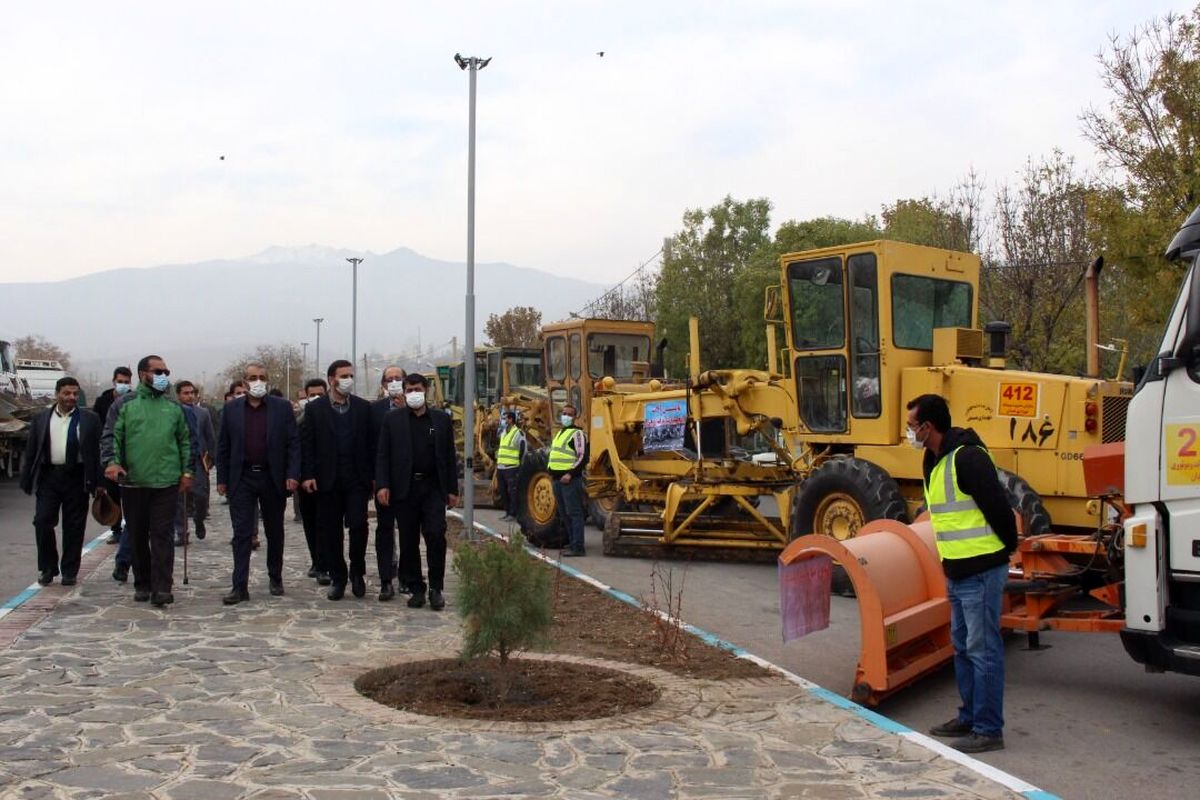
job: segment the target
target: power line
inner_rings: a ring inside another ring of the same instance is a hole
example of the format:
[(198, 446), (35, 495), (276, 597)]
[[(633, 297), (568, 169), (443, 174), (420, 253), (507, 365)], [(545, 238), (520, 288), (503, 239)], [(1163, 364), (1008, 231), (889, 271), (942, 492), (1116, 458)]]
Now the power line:
[(596, 307), (602, 303), (608, 298), (619, 291), (623, 285), (645, 270), (646, 267), (662, 255), (663, 251), (661, 246), (658, 251), (644, 261), (623, 279), (600, 296), (586, 304), (576, 312), (572, 312), (571, 316), (583, 316), (585, 312)]

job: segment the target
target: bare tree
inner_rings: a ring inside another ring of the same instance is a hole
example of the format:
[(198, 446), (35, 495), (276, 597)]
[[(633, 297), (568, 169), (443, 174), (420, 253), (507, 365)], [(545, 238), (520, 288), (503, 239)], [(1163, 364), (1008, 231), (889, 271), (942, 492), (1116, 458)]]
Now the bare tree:
[(30, 359), (41, 359), (58, 361), (66, 372), (70, 370), (70, 353), (62, 348), (49, 341), (43, 336), (39, 334), (31, 334), (20, 338), (13, 342), (13, 348), (15, 352), (15, 357)]
[[(206, 394), (213, 396), (222, 396), (227, 387), (233, 380), (242, 378), (246, 366), (250, 364), (262, 364), (266, 369), (271, 385), (280, 389), (289, 401), (295, 398), (297, 390), (302, 387), (308, 375), (304, 373), (304, 366), (301, 350), (294, 345), (285, 343), (277, 345), (260, 345), (252, 351), (243, 354), (228, 364), (218, 377), (218, 381), (224, 381), (224, 386), (205, 387)], [(369, 382), (363, 385), (369, 387)], [(361, 375), (360, 380), (366, 377)]]
[(524, 347), (537, 347), (539, 342), (542, 313), (533, 307), (518, 306), (509, 309), (502, 314), (490, 314), (485, 324), (485, 333), (491, 346)]

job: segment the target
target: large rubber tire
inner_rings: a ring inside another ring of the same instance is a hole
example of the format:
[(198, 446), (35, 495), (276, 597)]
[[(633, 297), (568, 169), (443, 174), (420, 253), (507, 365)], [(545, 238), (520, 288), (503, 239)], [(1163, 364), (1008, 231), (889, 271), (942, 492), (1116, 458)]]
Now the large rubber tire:
[(547, 454), (543, 451), (528, 453), (518, 469), (517, 486), (517, 516), (523, 536), (534, 546), (549, 548), (561, 548), (567, 543), (566, 531), (558, 516), (553, 490), (552, 480), (547, 468)]
[[(852, 457), (837, 457), (825, 462), (798, 487), (795, 496), (789, 540), (811, 533), (822, 533), (840, 540), (852, 538), (865, 523), (878, 519), (892, 519), (908, 523), (907, 505), (896, 481), (883, 469), (869, 462)], [(855, 595), (852, 583), (844, 569), (838, 564), (834, 564), (831, 586), (833, 593), (848, 597)]]
[(1020, 514), (1024, 525), (1024, 536), (1040, 535), (1050, 533), (1052, 526), (1051, 519), (1040, 496), (1026, 481), (1015, 474), (999, 468), (997, 470), (998, 477), (1008, 497), (1010, 505)]
[(608, 496), (588, 500), (588, 515), (593, 525), (601, 531), (607, 530), (608, 521), (612, 514), (625, 508), (624, 500), (619, 496)]

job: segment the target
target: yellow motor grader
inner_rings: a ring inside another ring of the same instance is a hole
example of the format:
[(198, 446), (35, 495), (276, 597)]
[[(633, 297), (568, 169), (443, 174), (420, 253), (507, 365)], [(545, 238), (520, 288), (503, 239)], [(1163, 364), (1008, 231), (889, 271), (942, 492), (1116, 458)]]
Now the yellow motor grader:
[[(700, 369), (697, 324), (692, 324), (688, 379), (678, 384), (644, 378), (631, 353), (622, 372), (589, 345), (584, 331), (553, 336), (548, 325), (545, 349), (552, 421), (567, 398), (578, 405), (591, 437), (587, 487), (593, 517), (605, 524), (605, 554), (667, 556), (684, 551), (695, 557), (773, 557), (794, 537), (816, 532), (847, 540), (867, 521), (883, 518), (908, 521), (921, 503), (921, 457), (905, 439), (906, 401), (931, 391), (948, 398), (955, 425), (973, 427), (988, 446), (1027, 533), (1044, 533), (1051, 525), (1094, 529), (1099, 520), (1099, 504), (1087, 497), (1081, 459), (1086, 446), (1122, 440), (1132, 384), (1115, 379), (1010, 371), (1003, 368), (1007, 324), (978, 327), (980, 261), (976, 255), (889, 241), (875, 241), (783, 255), (780, 284), (766, 290), (767, 369)], [(553, 498), (543, 458), (534, 457), (521, 466), (522, 521), (534, 541), (555, 539)], [(636, 355), (648, 351), (652, 333), (643, 322), (642, 327)]]

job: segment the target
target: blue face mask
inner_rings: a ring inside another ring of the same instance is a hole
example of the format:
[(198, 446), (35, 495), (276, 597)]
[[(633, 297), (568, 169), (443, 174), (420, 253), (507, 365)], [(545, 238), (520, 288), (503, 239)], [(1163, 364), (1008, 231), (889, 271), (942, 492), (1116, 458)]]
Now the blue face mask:
[(165, 393), (168, 389), (170, 385), (170, 380), (168, 375), (154, 375), (152, 378), (152, 388), (159, 393)]
[(131, 384), (125, 383), (118, 383), (114, 385), (114, 391), (116, 395), (123, 395), (129, 392), (132, 388)]

